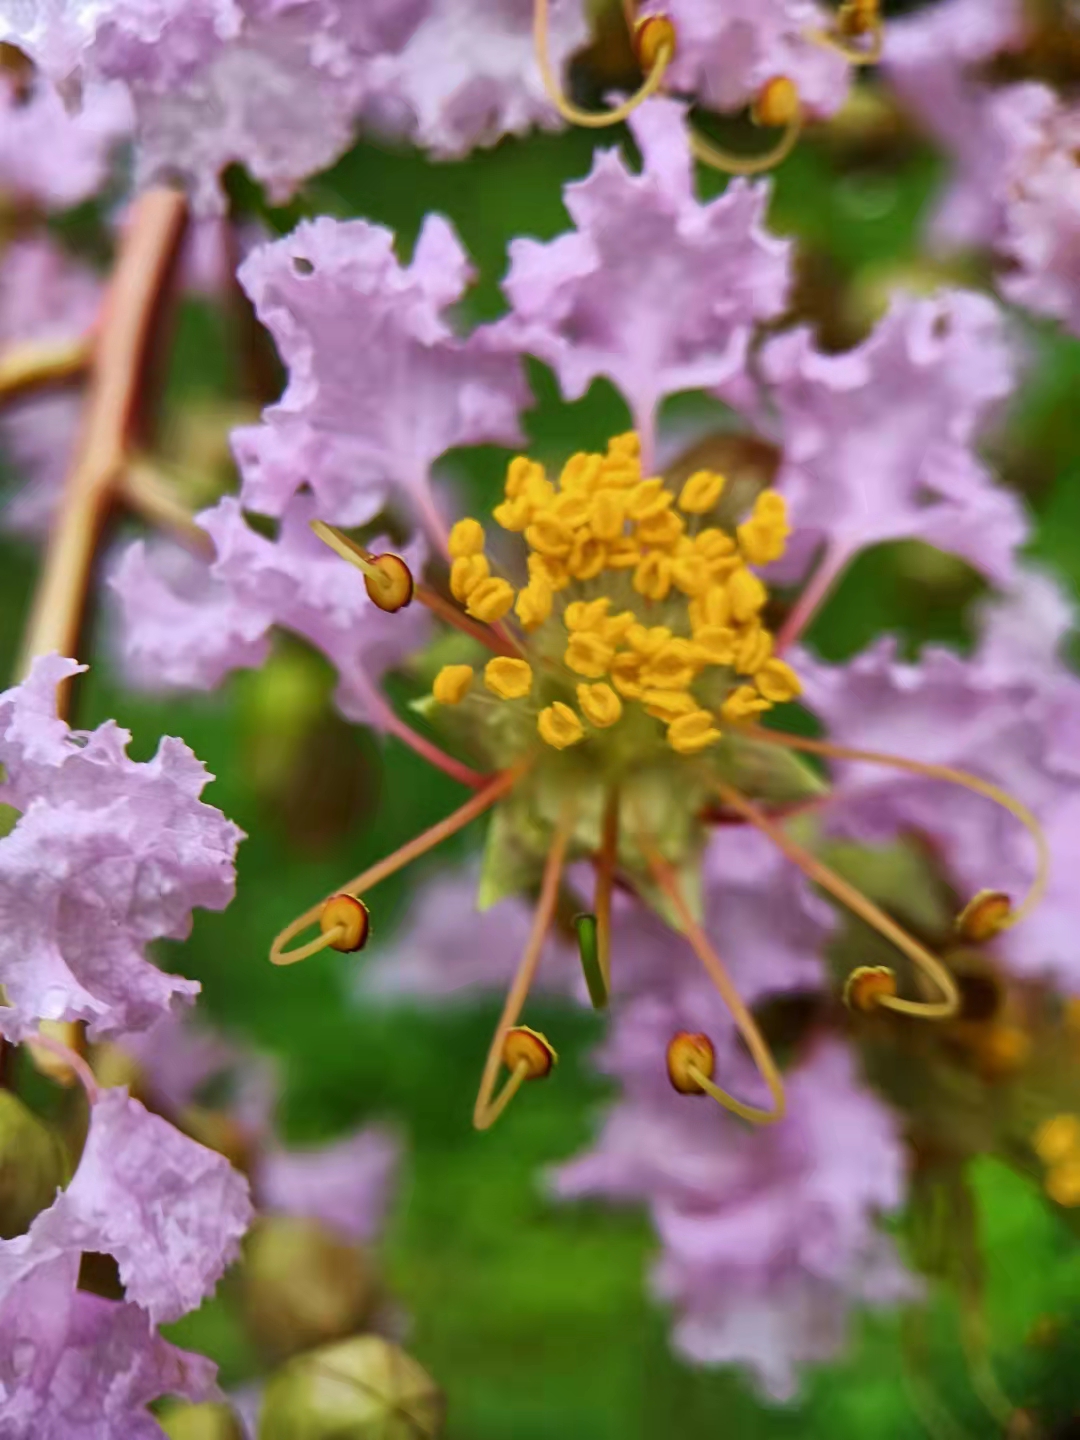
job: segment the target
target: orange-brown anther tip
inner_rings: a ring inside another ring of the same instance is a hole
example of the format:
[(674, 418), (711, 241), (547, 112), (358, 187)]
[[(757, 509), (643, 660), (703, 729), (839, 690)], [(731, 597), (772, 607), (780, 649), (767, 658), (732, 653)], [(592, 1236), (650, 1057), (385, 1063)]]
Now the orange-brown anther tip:
[(364, 903), (351, 895), (342, 894), (331, 897), (324, 906), (318, 922), (324, 936), (335, 930), (343, 932), (328, 942), (331, 948), (347, 953), (358, 951), (364, 947), (369, 937), (370, 929), (369, 911)]
[(849, 1008), (868, 1014), (877, 1007), (883, 997), (894, 997), (897, 993), (896, 976), (890, 968), (881, 966), (863, 966), (854, 970), (849, 976), (844, 989), (844, 1000)]
[(413, 598), (414, 584), (411, 572), (403, 559), (391, 552), (372, 557), (372, 562), (380, 573), (380, 580), (368, 575), (364, 575), (364, 583), (369, 597), (378, 608), (386, 612), (393, 613), (407, 606)]
[(797, 117), (800, 106), (798, 90), (793, 81), (783, 75), (771, 79), (762, 86), (752, 108), (752, 117), (756, 124), (764, 126), (781, 127), (791, 124)]
[(532, 1080), (544, 1078), (549, 1074), (557, 1060), (557, 1054), (546, 1037), (526, 1026), (520, 1026), (509, 1029), (503, 1044), (502, 1061), (508, 1071), (513, 1072), (522, 1062), (527, 1066), (526, 1079)]
[(978, 892), (960, 913), (955, 922), (958, 933), (966, 940), (972, 943), (983, 943), (993, 938), (1008, 925), (1012, 914), (1012, 905), (1009, 896), (1003, 892), (985, 889)]
[(663, 14), (654, 14), (639, 19), (635, 25), (632, 38), (635, 52), (640, 68), (646, 75), (652, 72), (656, 65), (661, 47), (667, 46), (669, 53), (669, 61), (674, 56), (676, 49), (676, 31), (671, 19)]
[(702, 1033), (678, 1032), (668, 1045), (666, 1060), (669, 1079), (674, 1089), (682, 1094), (705, 1094), (698, 1078), (690, 1071), (695, 1071), (711, 1081), (715, 1070), (715, 1050), (708, 1036)]

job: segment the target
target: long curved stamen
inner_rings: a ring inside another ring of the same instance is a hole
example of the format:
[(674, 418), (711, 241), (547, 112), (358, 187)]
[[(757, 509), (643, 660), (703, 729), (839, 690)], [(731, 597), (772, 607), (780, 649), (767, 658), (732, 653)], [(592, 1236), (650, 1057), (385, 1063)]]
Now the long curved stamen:
[(611, 939), (611, 913), (618, 845), (620, 796), (616, 786), (610, 792), (604, 814), (601, 847), (597, 857), (597, 872), (595, 896), (599, 966), (606, 990), (610, 995), (611, 981), (610, 943)]
[(391, 855), (378, 862), (293, 921), (275, 938), (270, 951), (270, 962), (280, 966), (291, 965), (332, 945), (343, 936), (340, 927), (334, 927), (300, 948), (290, 951), (284, 948), (304, 930), (318, 922), (327, 902), (336, 894), (358, 895), (408, 865), (415, 859), (437, 846), (489, 809), (514, 786), (528, 767), (527, 762), (504, 771), (452, 814), (412, 839)]
[(860, 38), (866, 41), (865, 45), (852, 44), (848, 38), (838, 31), (833, 30), (817, 29), (806, 32), (811, 40), (838, 53), (852, 66), (868, 66), (877, 64), (882, 56), (884, 40), (884, 21), (878, 13), (866, 28), (859, 32)]
[[(417, 600), (440, 619), (461, 631), (497, 654), (515, 655), (519, 651), (506, 636), (501, 625), (490, 627), (467, 616), (458, 607), (429, 587), (411, 578), (411, 598)], [(374, 556), (335, 527), (319, 520), (311, 521), (311, 528), (318, 537), (341, 557), (361, 571), (377, 604), (380, 593), (389, 593), (389, 578), (379, 569), (378, 561), (383, 558)]]
[(691, 125), (689, 129), (690, 147), (696, 159), (725, 174), (748, 176), (763, 173), (776, 167), (792, 152), (802, 132), (805, 118), (800, 108), (787, 123), (781, 137), (771, 149), (759, 155), (742, 156), (726, 149), (707, 139)]
[(940, 991), (942, 999), (938, 1001), (911, 1001), (883, 992), (876, 995), (876, 1003), (899, 1013), (930, 1019), (946, 1019), (958, 1014), (960, 996), (953, 977), (935, 956), (870, 900), (832, 869), (795, 841), (742, 794), (723, 782), (718, 782), (717, 791), (725, 803), (766, 836), (815, 883), (821, 886), (898, 948)]
[(1027, 806), (1003, 789), (970, 773), (953, 767), (928, 763), (886, 753), (860, 749), (751, 726), (740, 726), (740, 732), (755, 740), (785, 748), (803, 751), (833, 759), (870, 763), (957, 785), (992, 801), (1010, 813), (1027, 829), (1035, 844), (1037, 853), (1036, 875), (1024, 899), (999, 925), (999, 929), (1015, 925), (1036, 907), (1044, 895), (1049, 878), (1050, 852), (1042, 827)]
[(773, 1099), (773, 1106), (769, 1109), (748, 1105), (717, 1086), (699, 1069), (691, 1067), (690, 1072), (697, 1084), (721, 1106), (751, 1123), (762, 1124), (774, 1123), (782, 1119), (787, 1109), (782, 1078), (767, 1044), (752, 1014), (742, 1000), (726, 968), (690, 912), (672, 870), (649, 837), (638, 831), (636, 837), (658, 886), (669, 900), (687, 939), (730, 1012)]
[(540, 894), (527, 943), (509, 991), (487, 1055), (473, 1115), (474, 1126), (481, 1131), (490, 1128), (503, 1112), (530, 1072), (525, 1062), (518, 1062), (498, 1096), (492, 1098), (502, 1061), (505, 1042), (525, 1003), (537, 971), (544, 943), (553, 920), (558, 897), (559, 883), (573, 826), (573, 815), (565, 811), (554, 834), (546, 860)]
[(568, 101), (562, 91), (550, 62), (548, 39), (548, 0), (535, 0), (533, 34), (536, 59), (546, 93), (562, 117), (570, 123), (584, 128), (605, 128), (624, 121), (641, 103), (659, 91), (674, 54), (674, 46), (664, 41), (659, 45), (651, 68), (645, 80), (636, 92), (620, 105), (606, 112), (585, 111)]

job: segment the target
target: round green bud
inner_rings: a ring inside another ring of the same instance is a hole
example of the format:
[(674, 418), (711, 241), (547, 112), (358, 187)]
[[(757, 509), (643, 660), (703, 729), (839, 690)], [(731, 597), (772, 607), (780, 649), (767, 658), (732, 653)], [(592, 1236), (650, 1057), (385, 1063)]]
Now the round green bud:
[(425, 1370), (396, 1346), (379, 1336), (360, 1336), (296, 1357), (269, 1379), (265, 1392), (257, 1440), (433, 1440), (441, 1431), (445, 1411), (441, 1394)]
[(244, 1246), (244, 1262), (239, 1279), (245, 1321), (254, 1341), (268, 1358), (276, 1363), (302, 1352), (351, 1335), (364, 1328), (379, 1300), (379, 1289), (372, 1266), (363, 1248), (343, 1240), (315, 1220), (288, 1216), (262, 1217), (249, 1233)]
[(36, 1215), (52, 1203), (58, 1187), (67, 1180), (69, 1172), (66, 1157), (60, 1139), (10, 1091), (0, 1089), (0, 1236), (7, 1239), (24, 1233)]
[(157, 1417), (169, 1440), (244, 1440), (244, 1431), (239, 1419), (227, 1405), (216, 1403), (204, 1403), (192, 1405), (179, 1405), (171, 1407)]

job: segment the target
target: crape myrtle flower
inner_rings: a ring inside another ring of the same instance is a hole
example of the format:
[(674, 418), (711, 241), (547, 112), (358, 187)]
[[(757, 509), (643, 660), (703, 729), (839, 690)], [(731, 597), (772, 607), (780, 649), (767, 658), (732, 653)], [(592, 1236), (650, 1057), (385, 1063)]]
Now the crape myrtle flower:
[[(458, 158), (476, 147), (493, 145), (505, 135), (520, 135), (537, 126), (550, 130), (560, 124), (558, 112), (546, 93), (533, 48), (533, 0), (431, 0), (427, 13), (398, 52), (382, 54), (371, 63), (372, 100), (367, 108), (377, 123), (404, 135), (440, 158)], [(588, 27), (582, 0), (553, 0), (549, 41), (554, 62), (561, 67), (587, 39)]]
[[(269, 425), (295, 419), (310, 432), (346, 433), (373, 455), (381, 485), (414, 501), (416, 480), (445, 446), (516, 422), (516, 355), (527, 345), (557, 358), (562, 375), (610, 372), (646, 414), (676, 385), (714, 385), (781, 455), (775, 482), (684, 463), (660, 474), (636, 432), (614, 437), (602, 453), (574, 453), (553, 473), (523, 454), (512, 460), (493, 519), (506, 538), (495, 541), (476, 518), (459, 519), (445, 542), (449, 573), (420, 581), (410, 560), (325, 521), (319, 488), (283, 496), (278, 540), (247, 534), (235, 500), (217, 508), (218, 567), (255, 635), (282, 616), (336, 659), (392, 637), (422, 607), (459, 631), (457, 659), (413, 654), (412, 673), (431, 675), (431, 694), (412, 705), (471, 765), (419, 735), (387, 706), (377, 719), (477, 792), (462, 808), (289, 925), (273, 946), (274, 961), (287, 964), (327, 947), (357, 951), (369, 934), (363, 892), (488, 810), (494, 810), (480, 889), (485, 905), (517, 892), (540, 894), (515, 981), (486, 1064), (474, 1118), (488, 1126), (524, 1081), (550, 1072), (554, 1051), (518, 1021), (557, 909), (565, 867), (582, 860), (595, 878), (594, 904), (575, 922), (580, 957), (594, 1002), (608, 998), (614, 890), (628, 889), (683, 935), (728, 1004), (770, 1090), (769, 1107), (743, 1104), (714, 1084), (709, 1059), (691, 1055), (683, 1079), (749, 1119), (778, 1120), (785, 1104), (776, 1064), (699, 921), (700, 862), (717, 818), (760, 830), (811, 878), (886, 935), (928, 979), (925, 998), (902, 998), (891, 969), (856, 975), (848, 996), (856, 1006), (938, 1018), (955, 1013), (957, 990), (935, 956), (797, 841), (785, 826), (785, 808), (819, 798), (821, 780), (792, 753), (809, 742), (758, 725), (759, 715), (800, 695), (800, 678), (785, 656), (843, 561), (861, 545), (910, 533), (965, 551), (980, 525), (996, 537), (979, 552), (992, 573), (1006, 573), (1023, 527), (971, 453), (978, 430), (1012, 373), (994, 310), (958, 291), (900, 308), (858, 352), (823, 358), (800, 333), (763, 346), (761, 391), (733, 373), (758, 317), (750, 297), (717, 297), (692, 238), (712, 224), (770, 277), (766, 316), (783, 304), (784, 252), (759, 229), (759, 196), (740, 186), (733, 198), (702, 207), (689, 192), (688, 143), (677, 106), (658, 100), (636, 116), (647, 164), (640, 178), (604, 161), (580, 217), (596, 229), (605, 185), (616, 199), (618, 233), (639, 229), (669, 248), (664, 286), (646, 249), (639, 290), (619, 248), (565, 244), (569, 301), (554, 284), (551, 323), (534, 307), (463, 339), (448, 333), (438, 307), (461, 293), (463, 256), (442, 222), (430, 222), (408, 272), (393, 259), (388, 236), (360, 223), (317, 222), (248, 259), (248, 274), (273, 274), (273, 325), (291, 366), (289, 390)], [(777, 633), (767, 579), (783, 556), (796, 522), (796, 548), (824, 539), (825, 560)], [(884, 754), (883, 766), (950, 779), (1038, 829), (1028, 810), (976, 776)], [(644, 333), (666, 372), (645, 399), (623, 354)], [(263, 586), (291, 548), (298, 555), (287, 602), (305, 594), (302, 625)], [(373, 388), (382, 408), (366, 403), (353, 371), (386, 335), (392, 359)], [(349, 568), (335, 581), (301, 545), (305, 522)], [(706, 316), (712, 342), (731, 350), (714, 370), (698, 327)], [(596, 304), (574, 317), (583, 263)], [(130, 614), (153, 611), (133, 583), (125, 595)], [(888, 400), (903, 398), (904, 425), (887, 426)], [(364, 696), (369, 716), (380, 709), (374, 682)], [(1043, 882), (1029, 900), (1000, 925), (1028, 914)], [(775, 374), (776, 414), (767, 407), (769, 374)], [(510, 380), (492, 382), (492, 356)], [(503, 1061), (511, 1078), (494, 1098)], [(573, 344), (588, 357), (575, 373)], [(313, 924), (319, 937), (294, 943)]]
[[(695, 197), (692, 157), (687, 144), (683, 107), (671, 100), (653, 100), (635, 112), (630, 123), (644, 160), (642, 174), (633, 174), (617, 150), (601, 151), (588, 178), (565, 187), (564, 200), (576, 228), (546, 243), (521, 238), (510, 243), (510, 268), (503, 286), (513, 309), (503, 327), (521, 346), (553, 367), (567, 400), (579, 399), (598, 375), (611, 380), (626, 398), (649, 465), (653, 464), (655, 430), (661, 401), (678, 391), (716, 388), (743, 369), (754, 325), (777, 318), (786, 307), (790, 282), (790, 244), (768, 233), (764, 224), (768, 188), (736, 180), (717, 200), (703, 204)], [(629, 232), (636, 234), (633, 248), (624, 243)]]
[[(87, 333), (96, 321), (102, 290), (98, 277), (45, 235), (11, 241), (0, 256), (0, 371), (17, 372), (21, 355), (49, 356), (54, 367), (62, 365), (69, 356), (72, 366), (80, 362)], [(6, 406), (0, 425), (0, 448), (23, 483), (4, 505), (0, 517), (5, 528), (34, 535), (43, 531), (68, 467), (79, 419), (80, 403), (77, 395), (59, 390), (16, 397)]]
[[(197, 1307), (235, 1256), (252, 1214), (245, 1180), (222, 1158), (148, 1112), (123, 1089), (99, 1090), (84, 1063), (72, 1055), (90, 1099), (90, 1126), (79, 1164), (68, 1187), (33, 1220), (27, 1233), (0, 1242), (0, 1433), (8, 1440), (69, 1436), (151, 1437), (163, 1434), (144, 1407), (164, 1392), (201, 1400), (213, 1391), (214, 1366), (163, 1342), (152, 1327)], [(113, 1255), (126, 1293), (123, 1303), (105, 1300), (77, 1291), (79, 1263), (84, 1251)]]
[[(398, 1138), (383, 1127), (368, 1125), (324, 1145), (290, 1148), (281, 1141), (273, 1122), (280, 1095), (278, 1070), (264, 1059), (186, 1015), (169, 1014), (146, 1030), (94, 1048), (90, 1060), (100, 1078), (122, 1074), (150, 1108), (177, 1124), (198, 1133), (211, 1112), (221, 1123), (205, 1127), (208, 1136), (217, 1130), (223, 1138), (222, 1149), (239, 1161), (250, 1178), (254, 1202), (260, 1214), (281, 1214), (315, 1219), (349, 1241), (370, 1242), (382, 1227), (401, 1155)], [(207, 1095), (222, 1097), (213, 1105), (208, 1104)]]
[(1003, 294), (1016, 303), (1056, 319), (1074, 333), (1080, 331), (1080, 182), (1077, 177), (1076, 153), (1080, 138), (1080, 108), (1062, 100), (1045, 85), (1023, 84), (997, 91), (986, 103), (983, 138), (998, 162), (992, 190), (995, 224), (988, 239), (1003, 264), (997, 282)]
[(130, 128), (131, 119), (128, 99), (121, 85), (105, 85), (91, 93), (76, 114), (68, 111), (53, 87), (42, 79), (25, 89), (16, 75), (0, 69), (0, 192), (6, 204), (20, 210), (58, 211), (75, 206), (93, 197), (104, 186), (114, 149)]
[(92, 1037), (145, 1028), (176, 1003), (190, 1002), (198, 983), (162, 973), (146, 956), (146, 946), (157, 937), (186, 938), (194, 906), (221, 909), (233, 898), (235, 849), (243, 833), (199, 797), (210, 776), (183, 741), (165, 738), (152, 760), (141, 764), (127, 758), (128, 733), (109, 721), (91, 732), (72, 731), (55, 713), (55, 688), (85, 667), (49, 655), (36, 661), (26, 682), (0, 695), (0, 762), (4, 770), (0, 800), (20, 813), (15, 824), (0, 842), (0, 901), (4, 938), (0, 950), (0, 976), (7, 1002), (0, 1010), (0, 1034), (14, 1040), (32, 1037), (41, 1021), (86, 1021)]
[(851, 1053), (837, 1040), (824, 1040), (788, 1072), (789, 1119), (762, 1136), (728, 1121), (719, 1126), (709, 1112), (681, 1104), (669, 1085), (641, 1067), (642, 1046), (674, 1027), (700, 1022), (704, 997), (687, 993), (670, 1001), (638, 1001), (616, 1019), (601, 1058), (602, 1069), (620, 1082), (624, 1092), (604, 1120), (595, 1148), (559, 1168), (552, 1178), (558, 1197), (647, 1203), (661, 1244), (652, 1273), (652, 1293), (674, 1311), (674, 1347), (694, 1364), (740, 1364), (752, 1372), (764, 1393), (773, 1401), (791, 1401), (797, 1393), (801, 1367), (834, 1359), (845, 1345), (848, 1315), (856, 1305), (890, 1306), (918, 1295), (918, 1283), (904, 1270), (891, 1239), (877, 1228), (877, 1217), (902, 1205), (906, 1189), (904, 1150), (894, 1115), (856, 1078)]
[(979, 246), (989, 243), (995, 229), (996, 190), (1002, 160), (988, 133), (987, 103), (991, 93), (978, 74), (996, 55), (1020, 48), (1026, 32), (1024, 0), (939, 0), (934, 4), (892, 20), (888, 25), (882, 61), (884, 76), (914, 122), (946, 150), (954, 170), (931, 218), (931, 238), (940, 246)]
[(47, 0), (5, 0), (0, 6), (0, 39), (20, 48), (72, 99), (108, 81), (124, 82), (135, 114), (135, 170), (139, 184), (180, 178), (188, 189), (197, 213), (220, 213), (225, 205), (219, 176), (230, 163), (242, 163), (278, 203), (286, 199), (306, 177), (325, 168), (350, 146), (369, 90), (368, 69), (373, 57), (403, 45), (427, 7), (426, 0), (365, 0), (363, 6), (329, 0), (300, 0), (285, 6), (274, 0), (115, 0), (105, 5), (53, 5)]

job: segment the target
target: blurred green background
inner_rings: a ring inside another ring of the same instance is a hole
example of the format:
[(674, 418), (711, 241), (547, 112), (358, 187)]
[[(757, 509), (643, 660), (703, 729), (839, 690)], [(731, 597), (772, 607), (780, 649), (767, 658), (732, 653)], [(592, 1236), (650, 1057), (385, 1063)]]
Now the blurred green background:
[[(922, 1433), (903, 1382), (895, 1320), (856, 1321), (844, 1362), (808, 1375), (803, 1403), (782, 1410), (762, 1406), (738, 1374), (687, 1369), (668, 1352), (665, 1316), (647, 1301), (643, 1281), (655, 1244), (640, 1213), (548, 1204), (540, 1186), (544, 1169), (586, 1145), (607, 1092), (587, 1064), (600, 1022), (566, 1008), (530, 1018), (557, 1037), (564, 1064), (492, 1133), (474, 1134), (469, 1113), (498, 1002), (364, 1011), (343, 999), (356, 958), (331, 954), (281, 972), (266, 963), (271, 936), (312, 901), (458, 804), (459, 789), (392, 741), (379, 745), (333, 716), (324, 667), (284, 638), (265, 673), (241, 675), (211, 696), (154, 701), (123, 690), (110, 666), (100, 608), (83, 651), (94, 669), (77, 691), (75, 723), (89, 727), (112, 715), (134, 732), (133, 754), (149, 757), (162, 733), (182, 735), (217, 777), (206, 797), (243, 827), (237, 900), (224, 915), (197, 915), (192, 941), (161, 961), (202, 981), (204, 1016), (277, 1056), (286, 1082), (284, 1128), (293, 1142), (326, 1140), (368, 1118), (391, 1121), (409, 1145), (381, 1256), (393, 1293), (412, 1319), (407, 1346), (448, 1392), (450, 1440), (662, 1440), (677, 1435), (768, 1437), (916, 1436)], [(771, 223), (800, 242), (798, 304), (830, 344), (849, 343), (867, 328), (893, 282), (927, 287), (943, 276), (918, 257), (920, 229), (944, 166), (921, 141), (872, 113), (808, 139), (776, 175)], [(519, 233), (549, 238), (567, 226), (560, 186), (588, 171), (594, 144), (628, 143), (624, 134), (571, 134), (516, 140), (452, 166), (361, 145), (268, 224), (284, 229), (303, 213), (358, 215), (392, 226), (407, 257), (425, 213), (434, 209), (452, 217), (480, 272), (468, 316), (497, 315), (508, 240)], [(1080, 1264), (1072, 1239), (1020, 1182), (989, 1165), (976, 1179), (987, 1217), (993, 1351), (1005, 1384), (1019, 1404), (1038, 1400), (1063, 1415), (1080, 1402), (1074, 1355), (1080, 1321)], [(1080, 423), (1075, 402), (1080, 345), (1023, 321), (1031, 368), (1008, 424), (989, 447), (1002, 475), (1025, 494), (1035, 517), (1032, 552), (1074, 587), (1080, 575)], [(827, 657), (849, 656), (885, 630), (899, 632), (912, 652), (929, 639), (963, 646), (980, 582), (968, 568), (909, 544), (864, 554), (816, 621), (811, 639)], [(236, 395), (240, 382), (227, 323), (204, 302), (186, 301), (180, 316), (166, 400), (172, 417)], [(627, 423), (615, 392), (599, 384), (577, 405), (561, 403), (550, 373), (530, 367), (538, 404), (524, 422), (538, 455), (600, 446)], [(931, 1327), (932, 1385), (970, 1435), (994, 1433), (971, 1394), (947, 1302), (938, 1304)], [(226, 1385), (248, 1379), (255, 1361), (227, 1303), (219, 1298), (173, 1329), (175, 1338), (218, 1359)], [(32, 546), (0, 538), (3, 667), (10, 674), (38, 563)], [(469, 501), (490, 502), (507, 456), (480, 449), (455, 455), (449, 468)], [(379, 887), (372, 952), (405, 914), (420, 871)], [(1063, 1322), (1054, 1345), (1026, 1343), (1033, 1322), (1047, 1314)], [(461, 855), (479, 839), (474, 830), (446, 850)], [(720, 189), (719, 177), (701, 173), (702, 195)]]

